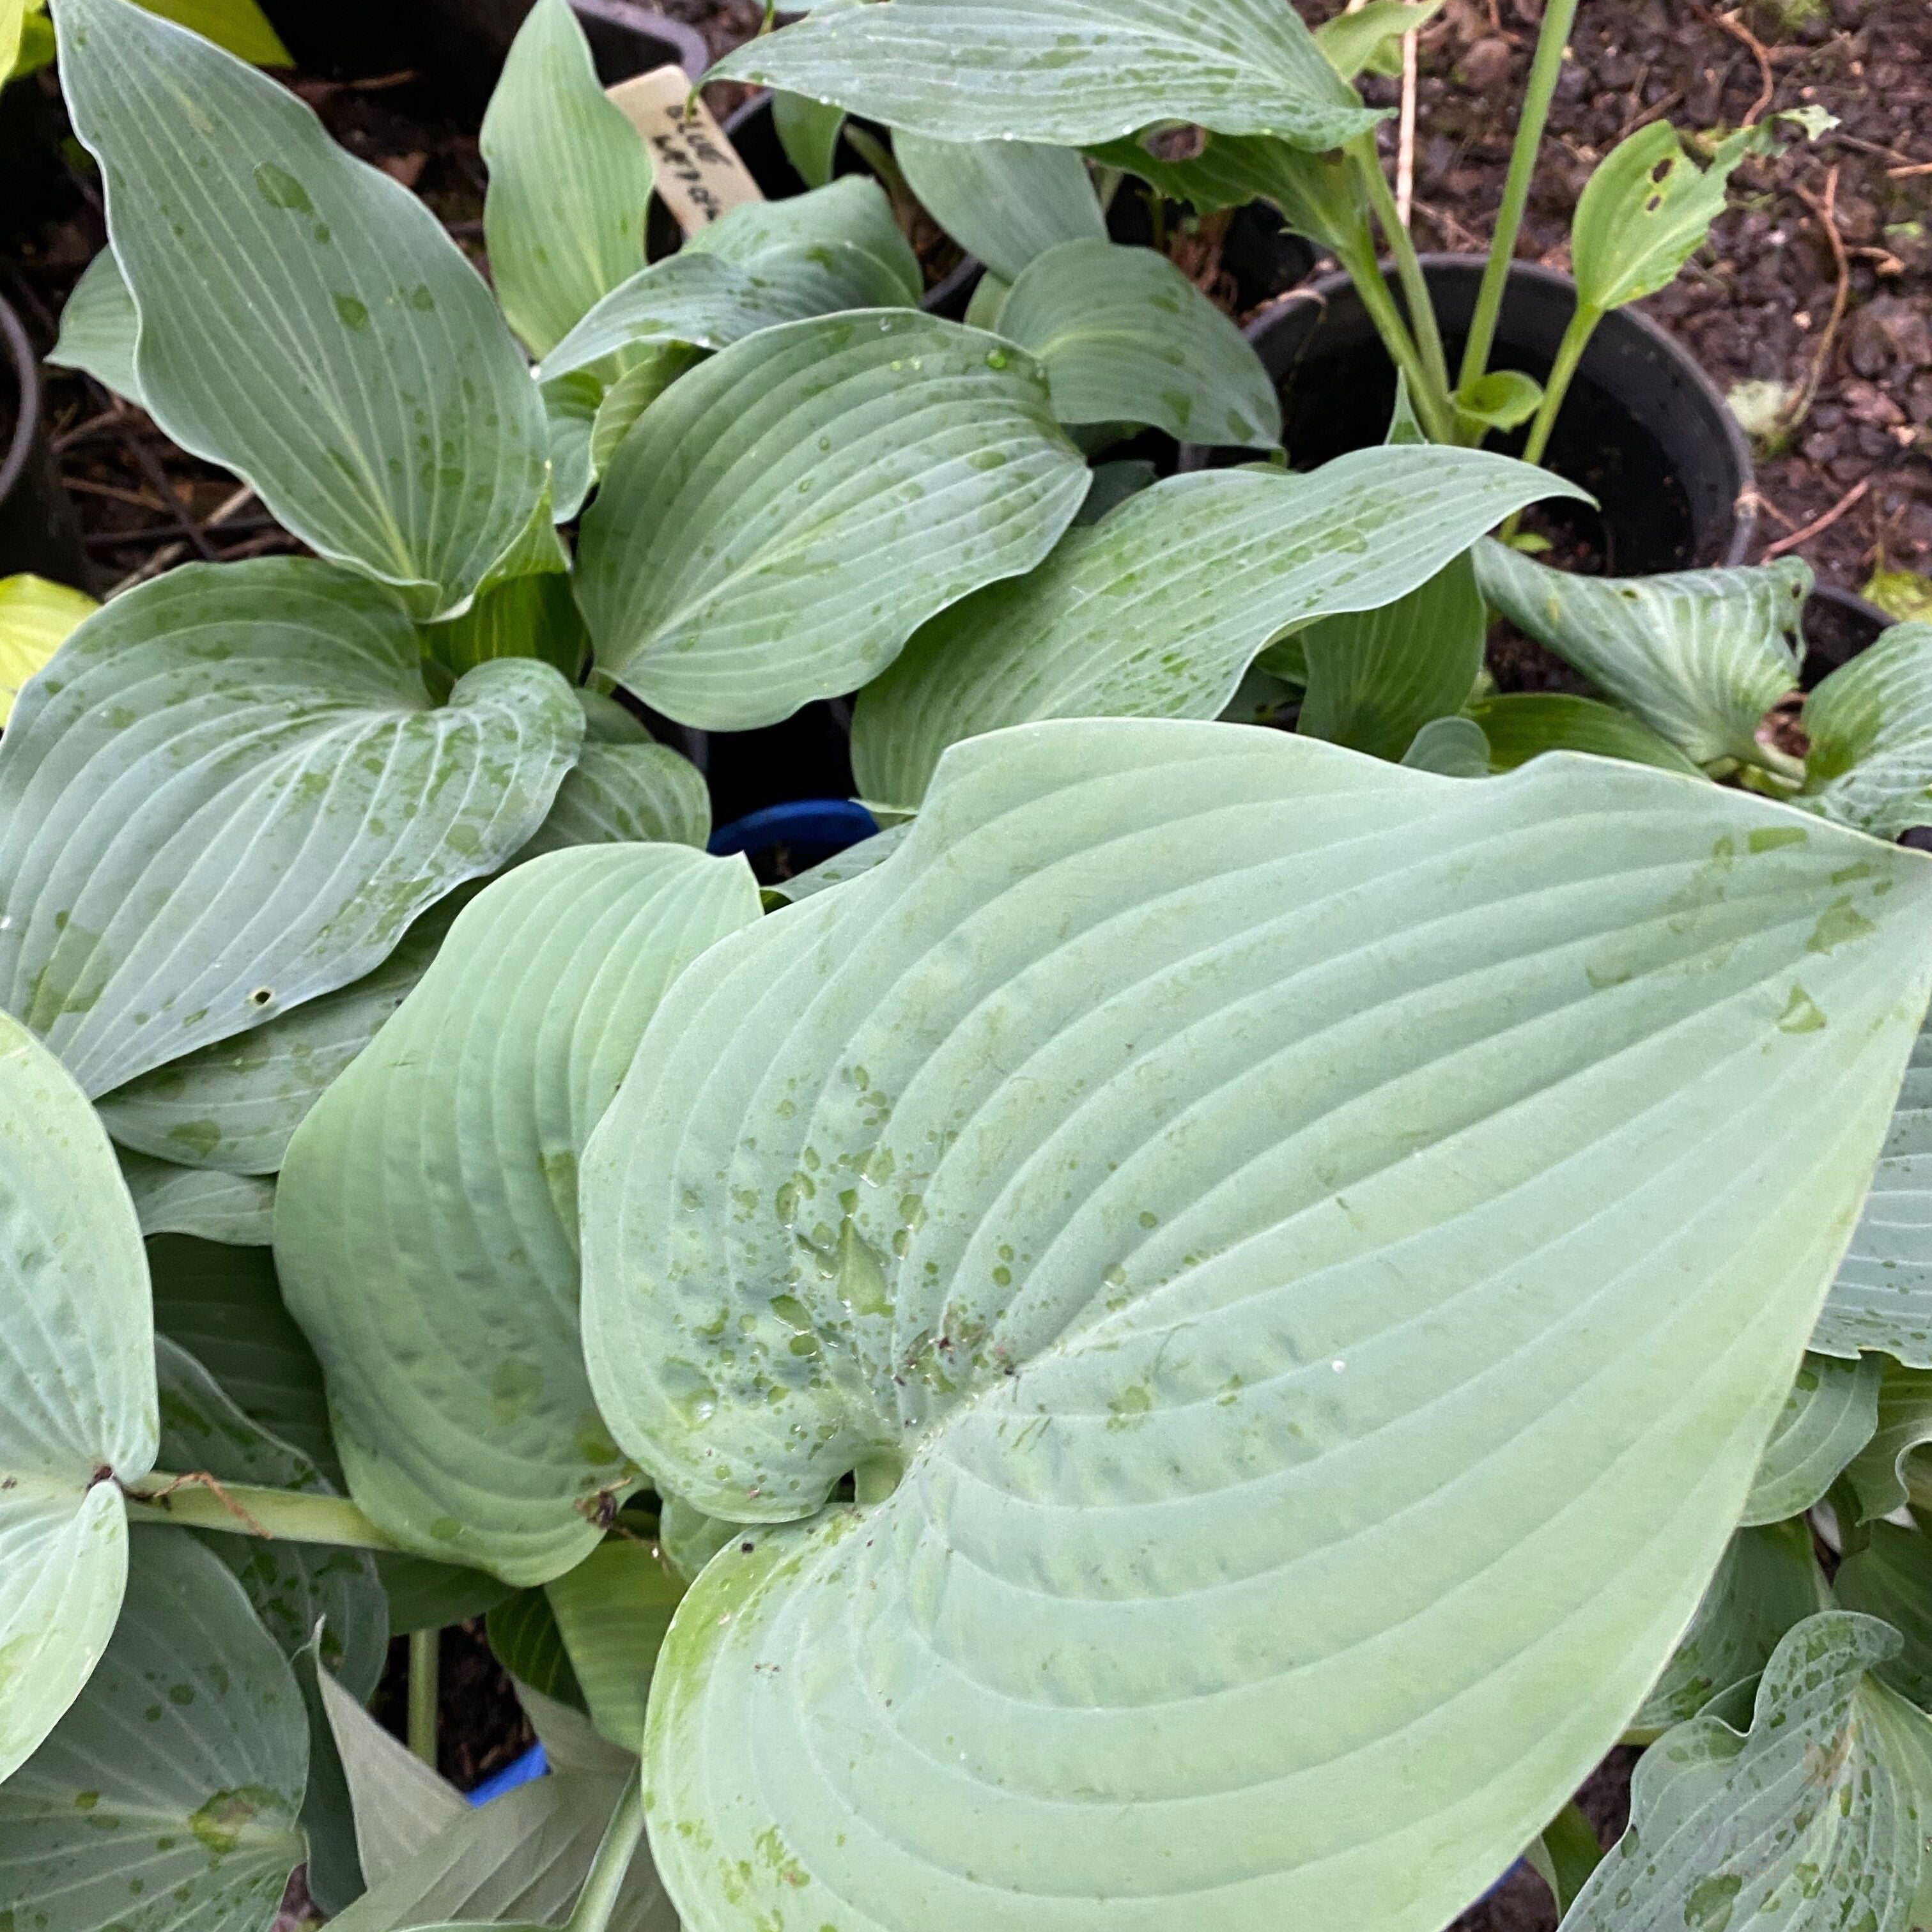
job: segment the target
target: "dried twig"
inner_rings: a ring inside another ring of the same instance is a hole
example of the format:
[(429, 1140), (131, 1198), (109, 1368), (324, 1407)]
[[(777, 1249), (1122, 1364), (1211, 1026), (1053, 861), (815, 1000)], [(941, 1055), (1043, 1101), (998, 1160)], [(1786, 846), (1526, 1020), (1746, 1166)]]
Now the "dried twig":
[(1784, 418), (1787, 428), (1802, 422), (1810, 410), (1826, 374), (1838, 331), (1848, 308), (1851, 290), (1851, 270), (1846, 246), (1838, 226), (1835, 205), (1840, 169), (1834, 164), (1828, 172), (1823, 196), (1816, 196), (1800, 184), (1793, 183), (1793, 190), (1813, 212), (1822, 225), (1834, 259), (1838, 278), (1832, 310), (1810, 371)]
[(1932, 175), (1932, 161), (1888, 169), (1887, 172), (1888, 178), (1901, 179)]
[(1761, 93), (1742, 124), (1748, 128), (1756, 125), (1771, 109), (1775, 98), (1777, 84), (1769, 53), (1762, 44), (1744, 22), (1738, 12), (1710, 14), (1715, 24), (1747, 46), (1758, 64), (1761, 82)]
[(1834, 506), (1813, 521), (1768, 547), (1761, 555), (1760, 562), (1769, 562), (1795, 549), (1828, 530), (1864, 498), (1874, 485), (1874, 476), (1868, 476), (1851, 489)]
[(1402, 38), (1403, 67), (1396, 194), (1399, 216), (1404, 229), (1409, 227), (1413, 206), (1419, 78), (1419, 58), (1417, 34), (1413, 32)]
[[(108, 594), (110, 598), (167, 568), (184, 556), (190, 546), (184, 542), (176, 542), (156, 551), (140, 568), (117, 584)], [(218, 528), (237, 515), (256, 496), (251, 486), (243, 485), (218, 507), (201, 527), (203, 532)], [(224, 560), (231, 560), (234, 554), (230, 551)], [(214, 555), (211, 547), (206, 554)]]
[(71, 491), (108, 500), (160, 514), (167, 514), (169, 506), (148, 492), (130, 490), (120, 486), (104, 484), (85, 478), (64, 478), (64, 487)]
[(266, 1540), (274, 1540), (271, 1532), (230, 1497), (219, 1480), (208, 1472), (200, 1471), (176, 1477), (158, 1491), (144, 1492), (137, 1490), (126, 1492), (133, 1500), (165, 1508), (166, 1498), (184, 1487), (206, 1487), (227, 1511), (238, 1519), (253, 1534)]

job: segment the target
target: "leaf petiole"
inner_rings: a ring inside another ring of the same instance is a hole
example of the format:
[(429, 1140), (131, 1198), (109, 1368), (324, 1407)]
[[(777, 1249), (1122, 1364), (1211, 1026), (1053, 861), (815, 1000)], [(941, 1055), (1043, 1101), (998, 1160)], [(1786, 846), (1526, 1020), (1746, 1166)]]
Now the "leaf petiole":
[(404, 1547), (385, 1534), (353, 1502), (345, 1498), (236, 1484), (220, 1484), (197, 1474), (178, 1476), (154, 1472), (124, 1489), (130, 1520), (307, 1543), (382, 1551), (400, 1551)]
[[(1541, 465), (1556, 422), (1588, 344), (1603, 319), (1603, 311), (1580, 304), (1562, 339), (1522, 458), (1528, 464)], [(1503, 527), (1502, 540), (1507, 543), (1514, 536), (1519, 518), (1514, 515)]]
[(563, 1932), (605, 1932), (644, 1830), (644, 1812), (640, 1771), (632, 1776), (608, 1826), (584, 1886)]

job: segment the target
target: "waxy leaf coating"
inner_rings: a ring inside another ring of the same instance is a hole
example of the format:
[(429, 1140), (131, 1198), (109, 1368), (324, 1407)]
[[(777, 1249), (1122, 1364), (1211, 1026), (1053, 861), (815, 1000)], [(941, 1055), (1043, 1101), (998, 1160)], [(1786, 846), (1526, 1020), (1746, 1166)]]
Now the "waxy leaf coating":
[(680, 1610), (653, 1684), (646, 1760), (658, 1864), (692, 1932), (735, 1932), (763, 1910), (838, 1932), (1165, 1932), (1178, 1924), (1432, 1932), (1506, 1866), (1614, 1741), (1663, 1666), (1728, 1540), (1862, 1192), (1932, 962), (1932, 873), (1922, 860), (1700, 780), (1570, 757), (1469, 782), (1237, 725), (1100, 719), (1028, 728), (955, 748), (904, 843), (878, 868), (737, 934), (671, 990), (584, 1162), (585, 1335), (594, 1388), (619, 1441), (674, 1495), (753, 1528), (716, 1556)]

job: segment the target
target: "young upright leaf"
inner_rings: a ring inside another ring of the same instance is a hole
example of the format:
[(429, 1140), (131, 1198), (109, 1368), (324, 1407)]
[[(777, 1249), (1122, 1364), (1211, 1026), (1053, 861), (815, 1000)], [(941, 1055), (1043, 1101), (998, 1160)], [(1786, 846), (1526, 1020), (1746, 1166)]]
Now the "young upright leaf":
[(779, 90), (772, 94), (772, 112), (775, 130), (788, 159), (808, 188), (824, 188), (832, 180), (837, 152), (847, 118), (842, 109)]
[(1552, 751), (1580, 751), (1695, 776), (1701, 770), (1672, 744), (1632, 715), (1596, 700), (1558, 692), (1504, 694), (1478, 700), (1469, 706), (1469, 715), (1483, 728), (1490, 742), (1492, 769), (1499, 772), (1513, 770), (1535, 757)]
[(561, 676), (533, 660), (494, 661), (459, 680), (448, 704), (432, 709), (418, 670), (417, 631), (391, 595), (355, 574), (310, 560), (274, 559), (229, 566), (188, 566), (119, 597), (80, 629), (20, 700), (0, 752), (0, 1000), (44, 1036), (90, 1091), (104, 1094), (211, 1042), (236, 1035), (368, 973), (394, 950), (418, 912), (467, 878), (494, 869), (536, 831), (582, 741), (583, 713)]
[(1742, 129), (1722, 143), (1704, 170), (1688, 157), (1675, 128), (1657, 120), (1622, 141), (1594, 171), (1577, 205), (1572, 236), (1573, 269), (1581, 308), (1601, 314), (1654, 293), (1674, 280), (1691, 254), (1704, 244), (1713, 223), (1724, 210), (1728, 178), (1748, 154), (1766, 152), (1771, 145), (1762, 128)]
[(1932, 1704), (1932, 1539), (1926, 1534), (1926, 1518), (1916, 1510), (1910, 1528), (1886, 1520), (1870, 1525), (1864, 1546), (1846, 1556), (1833, 1580), (1833, 1592), (1841, 1607), (1891, 1623), (1904, 1641), (1901, 1652), (1876, 1666), (1875, 1674), (1923, 1709)]
[[(691, 1932), (724, 1932), (819, 1898), (835, 1924), (1002, 1932), (1333, 1925), (1363, 1932), (1444, 1924), (1518, 1852), (1614, 1739), (1658, 1673), (1726, 1543), (1863, 1187), (1932, 964), (1932, 866), (1744, 794), (1636, 768), (1562, 758), (1472, 784), (1239, 725), (1095, 719), (1032, 727), (955, 748), (906, 840), (882, 866), (734, 936), (671, 990), (584, 1162), (585, 1351), (604, 1415), (665, 1491), (760, 1528), (720, 1552), (682, 1606), (657, 1670), (646, 1747), (653, 1846)], [(1879, 868), (1856, 900), (1872, 932), (1826, 954), (1808, 946), (1857, 860)], [(1800, 986), (1829, 1023), (1807, 1032), (1780, 1025)]]
[(66, 585), (25, 573), (0, 578), (0, 728), (8, 723), (14, 700), (27, 681), (44, 668), (68, 635), (98, 607), (94, 599)]
[[(607, 1774), (550, 1775), (510, 1791), (446, 1826), (428, 1845), (330, 1924), (330, 1932), (410, 1932), (440, 1924), (480, 1922), (512, 1929), (512, 1923), (554, 1927), (562, 1924), (583, 1886), (610, 1817), (626, 1788), (626, 1778)], [(679, 1919), (641, 1847), (629, 1870), (607, 1932), (680, 1932)]]
[(421, 984), (297, 1130), (282, 1172), (275, 1248), (286, 1298), (324, 1363), (337, 1441), (355, 1499), (393, 1538), (418, 1554), (484, 1568), (513, 1582), (541, 1582), (579, 1562), (598, 1542), (595, 1498), (632, 1487), (638, 1472), (609, 1438), (586, 1382), (578, 1322), (576, 1162), (664, 990), (706, 946), (759, 915), (756, 885), (747, 866), (674, 846), (599, 846), (553, 854), (520, 867), (465, 909)]
[(534, 356), (544, 357), (590, 308), (644, 263), (643, 221), (653, 180), (650, 159), (640, 134), (601, 87), (584, 33), (566, 0), (536, 0), (514, 41), (481, 129), (480, 146), (490, 174), (484, 218), (493, 282), (506, 318)]
[(1344, 78), (1352, 80), (1365, 70), (1380, 73), (1401, 71), (1399, 57), (1390, 68), (1388, 57), (1392, 48), (1405, 36), (1425, 26), (1441, 10), (1444, 0), (1366, 0), (1365, 3), (1336, 16), (1316, 30), (1316, 38), (1324, 53)]
[(1298, 730), (1389, 760), (1401, 760), (1423, 726), (1460, 712), (1482, 669), (1489, 619), (1466, 552), (1414, 591), (1378, 610), (1324, 620), (1304, 632), (1300, 639), (1309, 675)]
[(126, 1522), (118, 1482), (144, 1475), (154, 1462), (158, 1429), (147, 1275), (135, 1214), (100, 1122), (62, 1066), (14, 1020), (0, 1014), (0, 1265), (7, 1281), (6, 1320), (0, 1324), (0, 1780), (9, 1777), (46, 1735), (93, 1670), (120, 1608), (127, 1562)]
[(255, 0), (139, 0), (146, 10), (181, 24), (254, 65), (275, 68), (292, 68), (296, 64)]
[(1066, 241), (1107, 239), (1106, 221), (1080, 154), (1069, 148), (1010, 140), (962, 142), (937, 140), (902, 130), (893, 142), (893, 154), (914, 194), (949, 236), (1005, 281), (1013, 282), (1035, 259)]
[(1932, 824), (1932, 623), (1899, 624), (1822, 682), (1806, 702), (1803, 721), (1810, 742), (1802, 801), (1828, 818), (1888, 838), (1913, 827)]
[(461, 616), (422, 631), (424, 650), (456, 676), (499, 657), (529, 657), (550, 664), (574, 685), (589, 656), (589, 639), (572, 597), (567, 567), (540, 569), (509, 577), (486, 590)]
[(0, 1786), (0, 1919), (37, 1932), (258, 1932), (271, 1921), (306, 1844), (297, 1821), (305, 1785), (308, 1738), (301, 1696), (292, 1672), (229, 1570), (193, 1537), (166, 1527), (132, 1531), (126, 1605), (87, 1688), (30, 1761)]
[(1766, 566), (1625, 579), (1589, 578), (1555, 570), (1492, 541), (1481, 543), (1474, 553), (1482, 595), (1514, 625), (1552, 650), (1701, 766), (1726, 760), (1762, 764), (1768, 756), (1755, 736), (1766, 712), (1797, 684), (1802, 611), (1814, 580), (1809, 567), (1795, 556)]
[(1928, 1825), (1932, 1824), (1932, 1720), (1870, 1674), (1899, 1651), (1898, 1634), (1874, 1618), (1831, 1610), (1809, 1618), (1786, 1636), (1763, 1673), (1747, 1736), (1711, 1715), (1670, 1731), (1639, 1762), (1633, 1780), (1630, 1829), (1599, 1867), (1564, 1922), (1571, 1932), (1903, 1932), (1924, 1922)]
[(712, 68), (709, 78), (749, 80), (827, 100), (890, 125), (955, 142), (1018, 139), (1065, 146), (1104, 141), (1161, 121), (1182, 120), (1230, 134), (1271, 133), (1314, 150), (1334, 148), (1373, 126), (1376, 118), (1330, 64), (1296, 11), (1268, 0), (1112, 0), (1102, 8), (1082, 0), (888, 0), (874, 11), (860, 5), (825, 9), (780, 33), (750, 42)]
[(1879, 1388), (1875, 1429), (1868, 1442), (1849, 1466), (1845, 1473), (1862, 1521), (1870, 1522), (1890, 1514), (1914, 1498), (1913, 1465), (1924, 1462), (1920, 1451), (1932, 1441), (1932, 1373), (1887, 1362)]
[(1928, 1024), (1916, 1043), (1865, 1204), (1814, 1336), (1811, 1346), (1826, 1354), (1850, 1358), (1864, 1350), (1882, 1350), (1911, 1368), (1932, 1370), (1932, 1024)]
[(584, 1562), (546, 1586), (547, 1595), (591, 1716), (600, 1735), (628, 1751), (640, 1750), (644, 1735), (646, 1697), (658, 1652), (686, 1586), (684, 1580), (655, 1549), (640, 1543), (615, 1538), (601, 1544)]
[(746, 729), (782, 721), (812, 699), (850, 691), (885, 668), (921, 622), (985, 584), (1031, 570), (1068, 525), (1088, 486), (1085, 464), (1053, 420), (1046, 373), (1030, 356), (994, 338), (914, 311), (882, 310), (794, 323), (740, 342), (685, 377), (650, 408), (622, 445), (584, 524), (578, 586), (602, 671), (676, 721), (711, 729)]
[(1436, 718), (1420, 728), (1400, 760), (1405, 766), (1469, 779), (1491, 776), (1490, 749), (1486, 736), (1479, 724), (1467, 716), (1454, 716)]
[(282, 524), (320, 553), (397, 586), (425, 619), (460, 608), (531, 519), (545, 484), (547, 440), (541, 404), (490, 293), (428, 208), (398, 183), (340, 150), (294, 94), (195, 36), (120, 0), (62, 0), (61, 74), (77, 134), (102, 165), (113, 248), (141, 316), (136, 378), (146, 406), (176, 442), (244, 476)]
[(1306, 476), (1234, 470), (1172, 478), (1135, 496), (1094, 527), (1074, 531), (1030, 577), (982, 592), (926, 626), (892, 667), (863, 692), (855, 709), (852, 754), (861, 796), (900, 809), (914, 808), (947, 745), (1006, 726), (1046, 718), (1101, 715), (1213, 718), (1225, 708), (1252, 660), (1276, 636), (1323, 616), (1379, 608), (1422, 585), (1516, 506), (1568, 488), (1542, 472), (1482, 452), (1431, 448), (1365, 450)]
[(1787, 1630), (1826, 1606), (1827, 1593), (1813, 1552), (1809, 1526), (1801, 1522), (1781, 1521), (1770, 1526), (1743, 1528), (1732, 1538), (1685, 1633), (1628, 1726), (1629, 1732), (1646, 1741), (1698, 1715), (1715, 1697), (1761, 1675)]
[(119, 1144), (170, 1162), (244, 1175), (271, 1174), (280, 1169), (290, 1138), (321, 1095), (376, 1034), (427, 970), (466, 897), (460, 891), (439, 902), (416, 920), (394, 952), (370, 974), (298, 1006), (261, 1027), (208, 1046), (164, 1065), (104, 1096), (98, 1104), (103, 1119)]
[(1070, 424), (1119, 422), (1154, 425), (1178, 439), (1208, 444), (1272, 448), (1280, 441), (1280, 406), (1272, 380), (1240, 331), (1172, 263), (1152, 250), (1116, 246), (1103, 239), (1066, 242), (1039, 255), (1020, 273), (999, 314), (998, 333), (1036, 355), (1047, 371), (1055, 416)]
[(753, 269), (806, 252), (855, 248), (890, 272), (904, 303), (916, 306), (925, 290), (924, 274), (918, 257), (900, 226), (890, 197), (878, 181), (862, 175), (843, 178), (806, 194), (775, 202), (758, 200), (736, 207), (687, 239), (683, 252), (713, 256)]
[(269, 1178), (187, 1166), (124, 1149), (118, 1150), (122, 1178), (135, 1208), (143, 1237), (178, 1234), (227, 1246), (267, 1246), (272, 1240), (274, 1185)]
[(1870, 1354), (1850, 1361), (1808, 1352), (1763, 1455), (1741, 1520), (1745, 1526), (1778, 1522), (1801, 1514), (1823, 1498), (1839, 1474), (1870, 1440), (1877, 1426), (1883, 1358)]

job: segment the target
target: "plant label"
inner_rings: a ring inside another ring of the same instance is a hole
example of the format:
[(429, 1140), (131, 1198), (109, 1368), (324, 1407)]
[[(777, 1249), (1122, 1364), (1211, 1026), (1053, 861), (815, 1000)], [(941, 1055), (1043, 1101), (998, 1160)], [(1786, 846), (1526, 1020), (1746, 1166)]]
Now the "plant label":
[(687, 235), (711, 224), (733, 207), (765, 197), (714, 116), (700, 100), (692, 97), (692, 82), (680, 67), (668, 64), (610, 88), (608, 94), (638, 130), (652, 155), (657, 191)]

